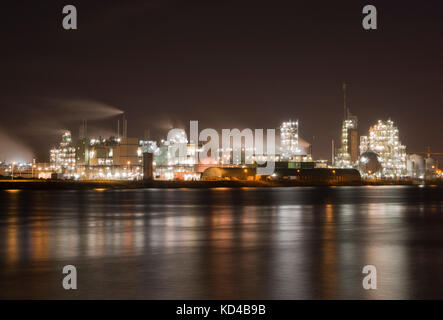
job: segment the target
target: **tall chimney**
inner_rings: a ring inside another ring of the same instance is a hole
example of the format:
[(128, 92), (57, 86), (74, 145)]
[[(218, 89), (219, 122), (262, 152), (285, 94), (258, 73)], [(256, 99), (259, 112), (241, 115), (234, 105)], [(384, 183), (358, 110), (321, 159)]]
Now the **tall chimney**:
[(144, 140), (146, 140), (146, 141), (150, 139), (150, 131), (149, 129), (145, 129), (144, 134)]
[(123, 138), (127, 138), (127, 120), (125, 116), (125, 114), (123, 114), (122, 127), (123, 125), (122, 130), (122, 136)]
[(79, 129), (79, 139), (81, 140), (86, 139), (87, 135), (87, 124), (86, 120), (82, 120), (82, 124)]

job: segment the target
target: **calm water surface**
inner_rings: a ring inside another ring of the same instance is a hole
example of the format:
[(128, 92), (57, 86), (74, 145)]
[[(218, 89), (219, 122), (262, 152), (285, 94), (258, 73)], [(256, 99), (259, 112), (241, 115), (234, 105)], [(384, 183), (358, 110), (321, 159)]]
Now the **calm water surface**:
[[(396, 187), (367, 187), (243, 189), (154, 189), (66, 191), (0, 191), (0, 298), (63, 299), (91, 298), (156, 299), (372, 299), (443, 298), (443, 188)], [(378, 290), (367, 291), (362, 288), (362, 267), (369, 264), (376, 265), (378, 272)], [(62, 289), (62, 267), (69, 264), (76, 265), (78, 274), (78, 291)]]

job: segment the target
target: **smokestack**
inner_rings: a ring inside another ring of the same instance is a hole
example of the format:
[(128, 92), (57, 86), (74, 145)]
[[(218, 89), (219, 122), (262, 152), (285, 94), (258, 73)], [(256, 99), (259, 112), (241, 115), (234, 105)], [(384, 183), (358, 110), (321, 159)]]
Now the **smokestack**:
[(153, 180), (154, 177), (153, 172), (153, 155), (152, 153), (144, 152), (143, 155), (143, 179), (146, 180)]
[(144, 140), (147, 141), (150, 139), (150, 131), (149, 129), (145, 129), (144, 134)]
[(86, 120), (82, 120), (82, 124), (79, 129), (79, 139), (81, 140), (86, 139), (87, 135), (87, 122)]
[(120, 138), (120, 119), (118, 119), (117, 126), (117, 138)]
[(122, 127), (122, 136), (123, 138), (127, 138), (127, 120), (125, 116), (125, 114), (123, 114)]

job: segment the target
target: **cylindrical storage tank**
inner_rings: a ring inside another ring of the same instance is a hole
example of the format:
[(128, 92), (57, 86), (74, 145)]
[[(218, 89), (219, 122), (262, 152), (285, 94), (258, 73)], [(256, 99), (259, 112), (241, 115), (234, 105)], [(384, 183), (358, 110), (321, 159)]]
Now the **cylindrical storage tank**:
[(416, 162), (417, 170), (418, 172), (423, 173), (425, 170), (425, 159), (422, 157), (418, 158), (417, 158)]
[(408, 176), (413, 176), (415, 171), (415, 165), (414, 161), (413, 161), (409, 159), (406, 162), (406, 167)]

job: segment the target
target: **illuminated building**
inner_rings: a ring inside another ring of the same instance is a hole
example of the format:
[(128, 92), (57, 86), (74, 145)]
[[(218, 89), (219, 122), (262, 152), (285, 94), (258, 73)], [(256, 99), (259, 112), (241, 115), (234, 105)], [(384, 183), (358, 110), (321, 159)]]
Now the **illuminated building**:
[(342, 124), (341, 135), (341, 148), (338, 149), (335, 160), (335, 166), (339, 168), (351, 168), (356, 167), (358, 159), (359, 154), (358, 149), (358, 120), (356, 116), (351, 114), (346, 104), (346, 83), (343, 87), (344, 93), (344, 119)]
[(142, 175), (142, 156), (141, 149), (137, 138), (121, 138), (111, 137), (107, 139), (97, 138), (79, 140), (77, 144), (77, 158), (78, 160), (76, 174), (75, 178), (90, 179), (141, 179)]
[[(268, 156), (271, 161), (286, 161), (305, 162), (312, 162), (312, 158), (310, 152), (306, 151), (310, 149), (310, 145), (305, 142), (304, 141), (305, 147), (302, 147), (299, 137), (299, 124), (298, 120), (294, 122), (293, 121), (283, 122), (280, 128), (280, 155)], [(259, 156), (257, 159), (264, 158)]]
[(101, 137), (88, 138), (87, 129), (87, 123), (85, 120), (79, 130), (79, 138), (76, 144), (76, 172), (73, 178), (80, 179), (90, 179), (137, 180), (142, 178), (142, 146), (137, 138), (127, 138), (127, 121), (124, 113), (121, 120), (122, 126), (122, 130), (120, 130), (120, 118), (117, 123), (118, 128), (116, 136), (112, 136), (106, 139)]
[[(142, 155), (140, 146), (137, 138), (117, 137), (111, 137), (107, 139), (100, 138), (93, 138), (89, 139), (86, 134), (86, 121), (80, 129), (80, 135), (78, 140), (75, 145), (72, 141), (71, 133), (68, 131), (63, 134), (62, 140), (59, 146), (50, 150), (50, 169), (53, 173), (57, 174), (57, 178), (70, 179), (141, 179), (142, 175)], [(45, 172), (40, 172), (39, 177), (46, 177), (49, 175)]]
[[(197, 180), (201, 177), (198, 168), (197, 152), (199, 152), (196, 144), (188, 142), (186, 134), (184, 130), (176, 130), (172, 136), (170, 136), (168, 140), (161, 140), (160, 146), (154, 150), (154, 178), (162, 180), (171, 180), (175, 179), (180, 180)], [(151, 146), (151, 152), (153, 149)]]
[(50, 166), (51, 170), (55, 173), (60, 174), (65, 177), (73, 176), (75, 174), (76, 164), (76, 150), (72, 143), (71, 131), (66, 131), (63, 135), (60, 143), (58, 147), (55, 147), (50, 150)]
[(298, 124), (298, 120), (294, 122), (293, 121), (283, 122), (280, 128), (280, 150), (281, 160), (288, 160), (292, 159), (296, 155), (300, 155), (301, 151), (302, 151), (299, 145)]
[(379, 120), (376, 124), (369, 129), (369, 136), (362, 136), (360, 140), (360, 151), (362, 154), (368, 151), (371, 151), (377, 154), (381, 166), (381, 170), (374, 174), (376, 177), (385, 178), (400, 178), (406, 176), (406, 147), (401, 144), (399, 137), (399, 131), (398, 129), (391, 120), (383, 121)]
[(31, 166), (33, 166), (31, 176), (32, 174), (32, 178), (44, 179), (48, 179), (51, 178), (51, 174), (52, 174), (49, 163), (36, 163)]
[(0, 161), (0, 176), (7, 176), (17, 178), (25, 178), (30, 179), (34, 178), (43, 179), (51, 178), (52, 171), (51, 171), (49, 163), (36, 163), (35, 160), (31, 163), (21, 162), (12, 162), (8, 164)]

